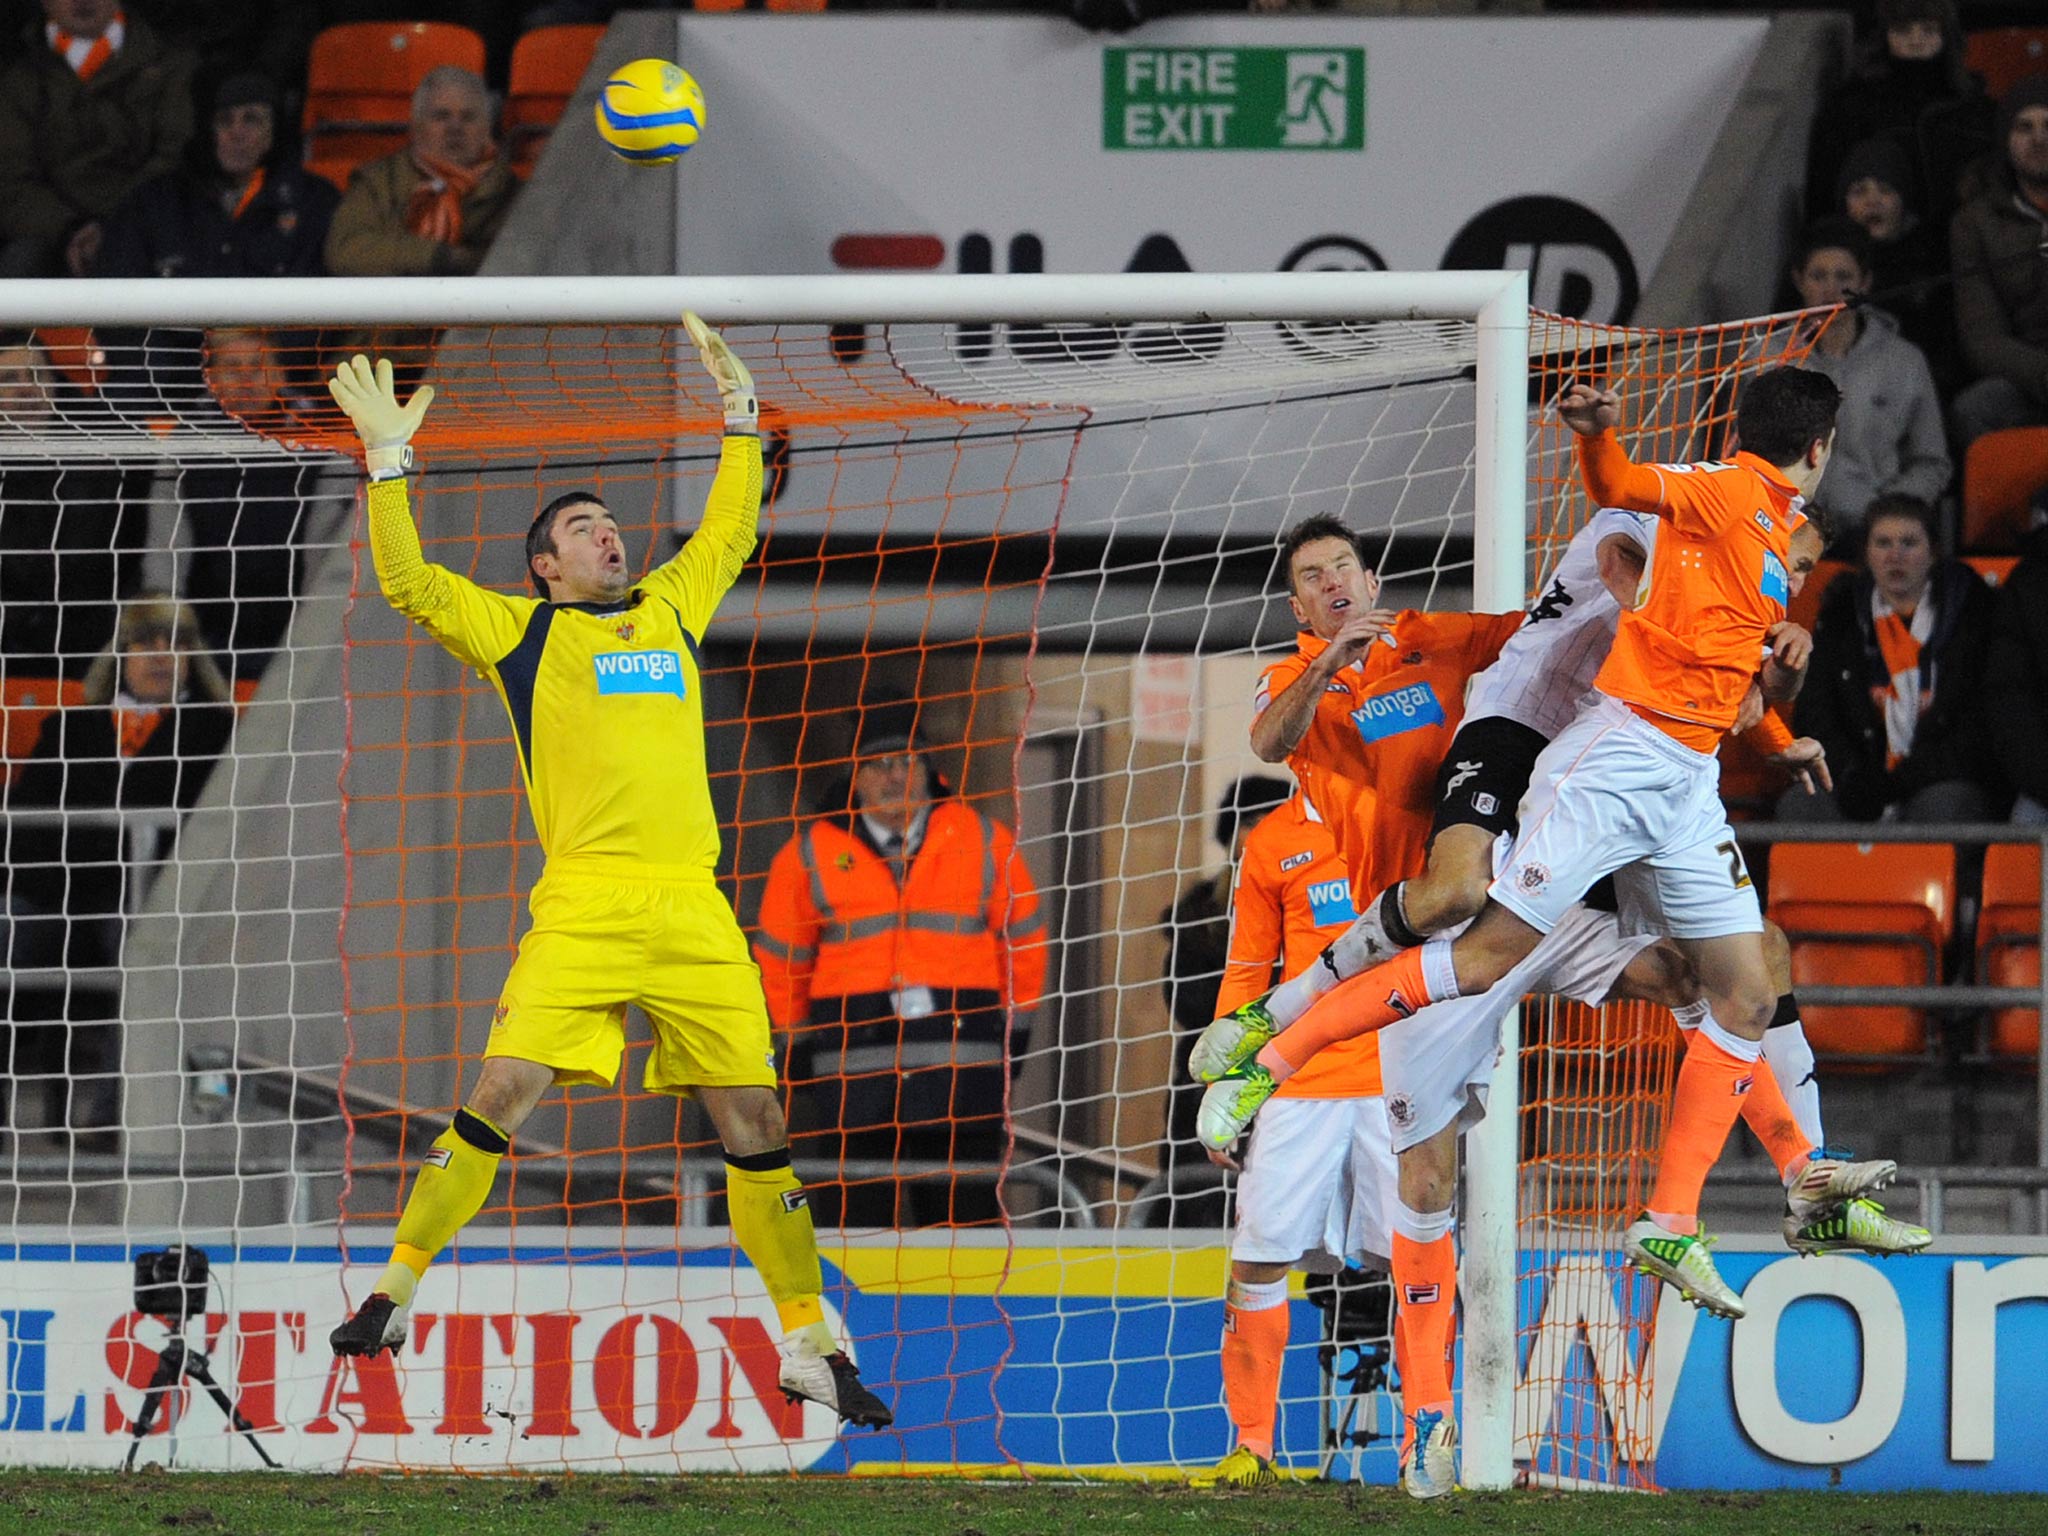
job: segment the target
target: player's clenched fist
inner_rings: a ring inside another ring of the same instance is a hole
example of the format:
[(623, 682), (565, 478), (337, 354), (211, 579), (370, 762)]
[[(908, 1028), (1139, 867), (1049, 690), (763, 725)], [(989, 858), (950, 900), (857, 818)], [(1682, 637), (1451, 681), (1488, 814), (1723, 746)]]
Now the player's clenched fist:
[(1574, 380), (1559, 396), (1556, 405), (1558, 415), (1569, 429), (1580, 436), (1594, 436), (1613, 429), (1619, 421), (1619, 397), (1614, 391), (1591, 386)]

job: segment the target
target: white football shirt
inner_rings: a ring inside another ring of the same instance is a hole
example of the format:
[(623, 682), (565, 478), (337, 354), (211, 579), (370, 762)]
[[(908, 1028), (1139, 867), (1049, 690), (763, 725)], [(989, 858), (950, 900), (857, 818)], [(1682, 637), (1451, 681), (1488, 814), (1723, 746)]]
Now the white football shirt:
[(1617, 533), (1641, 545), (1647, 561), (1654, 547), (1656, 518), (1611, 508), (1601, 510), (1573, 537), (1546, 578), (1522, 625), (1508, 640), (1495, 662), (1473, 679), (1463, 726), (1494, 716), (1514, 720), (1552, 740), (1576, 717), (1611, 647), (1619, 623), (1620, 606), (1600, 581), (1597, 551), (1602, 540)]

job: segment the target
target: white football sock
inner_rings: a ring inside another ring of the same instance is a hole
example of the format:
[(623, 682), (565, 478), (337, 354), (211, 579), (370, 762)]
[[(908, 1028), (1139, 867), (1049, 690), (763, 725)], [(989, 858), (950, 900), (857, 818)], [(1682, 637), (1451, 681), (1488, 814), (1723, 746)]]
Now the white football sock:
[(1802, 1132), (1817, 1149), (1825, 1145), (1820, 1104), (1820, 1092), (1815, 1079), (1815, 1059), (1800, 1022), (1796, 1019), (1788, 1023), (1774, 1025), (1765, 1032), (1762, 1051)]
[(1327, 950), (1299, 974), (1274, 989), (1264, 1004), (1279, 1026), (1285, 1028), (1306, 1014), (1318, 999), (1336, 987), (1341, 978), (1330, 968)]

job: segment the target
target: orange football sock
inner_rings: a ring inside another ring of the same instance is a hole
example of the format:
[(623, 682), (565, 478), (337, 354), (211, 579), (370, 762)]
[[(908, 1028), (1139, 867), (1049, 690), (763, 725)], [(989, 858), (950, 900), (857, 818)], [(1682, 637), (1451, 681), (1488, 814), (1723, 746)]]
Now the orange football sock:
[(1815, 1149), (1800, 1125), (1767, 1060), (1756, 1061), (1752, 1088), (1741, 1099), (1741, 1117), (1769, 1153), (1782, 1179), (1789, 1183), (1810, 1159)]
[(1660, 1223), (1688, 1233), (1696, 1229), (1700, 1191), (1762, 1069), (1759, 1042), (1743, 1041), (1708, 1020), (1693, 1032), (1678, 1077), (1672, 1115), (1665, 1137), (1649, 1210)]
[(1403, 1413), (1411, 1423), (1418, 1412), (1431, 1409), (1450, 1411), (1453, 1399), (1448, 1359), (1456, 1296), (1456, 1243), (1449, 1229), (1426, 1241), (1419, 1241), (1398, 1230), (1393, 1234), (1393, 1271), (1397, 1303), (1406, 1331), (1406, 1373), (1403, 1377)]
[(1227, 1409), (1236, 1433), (1236, 1442), (1266, 1461), (1272, 1459), (1279, 1384), (1290, 1327), (1286, 1279), (1265, 1286), (1230, 1282), (1221, 1357)]
[(1260, 1052), (1257, 1060), (1283, 1082), (1326, 1046), (1383, 1028), (1433, 1002), (1425, 981), (1422, 948), (1405, 950), (1392, 959), (1345, 982), (1321, 998), (1299, 1021), (1277, 1034)]

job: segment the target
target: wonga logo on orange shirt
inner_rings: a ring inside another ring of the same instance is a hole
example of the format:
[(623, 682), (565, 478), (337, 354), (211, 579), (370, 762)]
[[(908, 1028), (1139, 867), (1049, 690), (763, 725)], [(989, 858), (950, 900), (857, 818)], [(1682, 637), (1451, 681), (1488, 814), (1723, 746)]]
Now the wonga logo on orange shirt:
[(1446, 724), (1446, 713), (1429, 683), (1418, 682), (1367, 699), (1349, 715), (1364, 741), (1370, 743), (1426, 726)]

